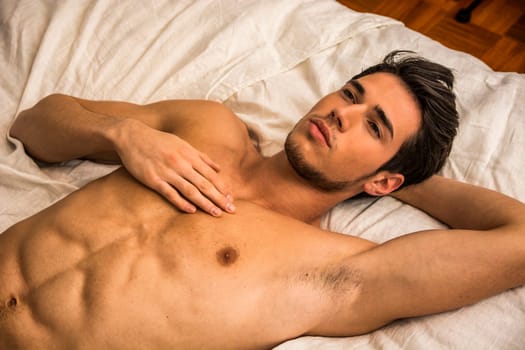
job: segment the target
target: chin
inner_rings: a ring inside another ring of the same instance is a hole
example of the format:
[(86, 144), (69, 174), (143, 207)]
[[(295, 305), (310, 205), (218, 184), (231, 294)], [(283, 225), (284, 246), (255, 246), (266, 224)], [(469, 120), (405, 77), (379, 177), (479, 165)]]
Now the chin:
[(338, 181), (329, 179), (323, 172), (311, 164), (307, 159), (298, 142), (294, 142), (293, 138), (289, 135), (286, 140), (284, 149), (289, 163), (296, 173), (313, 187), (324, 192), (338, 192), (348, 188), (350, 183), (346, 181)]

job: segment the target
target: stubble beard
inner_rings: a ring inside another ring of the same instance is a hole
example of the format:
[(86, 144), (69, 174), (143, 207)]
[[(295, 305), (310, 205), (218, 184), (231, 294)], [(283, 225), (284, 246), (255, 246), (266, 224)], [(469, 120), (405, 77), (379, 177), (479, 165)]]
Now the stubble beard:
[(292, 140), (292, 139), (289, 133), (285, 142), (284, 148), (288, 161), (297, 174), (317, 189), (328, 192), (335, 192), (340, 191), (354, 184), (357, 181), (338, 181), (329, 179), (323, 172), (307, 162), (301, 152), (299, 145)]

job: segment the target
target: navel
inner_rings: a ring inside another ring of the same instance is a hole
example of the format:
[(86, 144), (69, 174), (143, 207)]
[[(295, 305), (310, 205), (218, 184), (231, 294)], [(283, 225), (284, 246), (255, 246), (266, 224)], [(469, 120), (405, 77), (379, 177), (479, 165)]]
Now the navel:
[(11, 297), (8, 301), (7, 303), (7, 307), (11, 309), (13, 309), (17, 306), (18, 302), (16, 298), (15, 297)]
[(216, 255), (218, 263), (223, 266), (229, 266), (235, 263), (235, 262), (238, 258), (239, 254), (237, 250), (231, 246), (227, 246), (217, 251)]
[(10, 313), (15, 312), (17, 308), (18, 302), (17, 298), (13, 296), (11, 296), (8, 300), (1, 304), (0, 305), (0, 321), (8, 317)]

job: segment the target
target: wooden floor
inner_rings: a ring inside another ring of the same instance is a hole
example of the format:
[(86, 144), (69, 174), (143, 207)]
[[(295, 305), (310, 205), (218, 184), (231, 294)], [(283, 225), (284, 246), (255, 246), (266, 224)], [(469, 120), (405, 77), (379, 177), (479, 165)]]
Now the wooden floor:
[(469, 23), (460, 23), (454, 19), (459, 9), (469, 6), (473, 0), (337, 0), (341, 3), (354, 10), (362, 12), (370, 12), (401, 20), (406, 26), (434, 39), (451, 48), (469, 53), (479, 58), (495, 70), (525, 73), (525, 0), (482, 0), (481, 4), (473, 10)]

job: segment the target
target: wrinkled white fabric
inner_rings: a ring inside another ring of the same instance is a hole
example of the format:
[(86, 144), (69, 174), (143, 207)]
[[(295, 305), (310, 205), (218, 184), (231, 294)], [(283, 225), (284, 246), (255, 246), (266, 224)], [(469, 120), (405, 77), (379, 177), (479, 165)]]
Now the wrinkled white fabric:
[[(457, 78), (456, 89), (461, 120), (460, 130), (450, 158), (443, 170), (444, 175), (498, 190), (525, 201), (525, 186), (520, 178), (525, 171), (525, 75), (494, 72), (472, 56), (448, 49), (386, 17), (353, 12), (330, 0), (244, 1), (225, 0), (147, 1), (79, 1), (7, 0), (0, 2), (0, 192), (0, 232), (22, 219), (42, 209), (88, 182), (110, 171), (116, 167), (77, 161), (51, 166), (39, 166), (26, 155), (20, 142), (7, 138), (7, 131), (16, 115), (50, 93), (58, 92), (90, 99), (107, 99), (146, 103), (164, 99), (199, 98), (223, 101), (259, 134), (264, 155), (279, 151), (289, 129), (321, 96), (337, 88), (354, 75), (395, 49), (410, 49), (454, 69)], [(278, 346), (279, 350), (306, 349), (419, 349), (444, 348), (465, 349), (480, 348), (525, 349), (525, 289), (521, 287), (457, 311), (398, 322), (368, 335), (346, 338), (303, 337)], [(382, 242), (408, 232), (443, 226), (424, 214), (391, 198), (367, 199), (341, 204), (324, 217), (323, 224), (330, 229)]]

